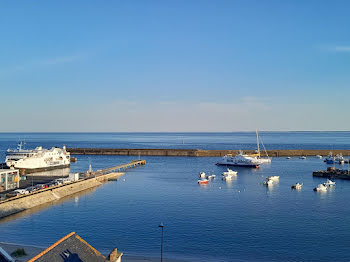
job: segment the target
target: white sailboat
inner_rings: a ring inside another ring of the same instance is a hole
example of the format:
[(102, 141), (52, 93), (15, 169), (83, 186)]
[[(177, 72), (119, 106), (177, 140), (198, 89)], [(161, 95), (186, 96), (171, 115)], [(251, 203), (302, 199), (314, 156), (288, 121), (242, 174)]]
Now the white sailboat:
[(273, 160), (269, 157), (265, 147), (262, 141), (261, 142), (265, 152), (266, 157), (261, 157), (260, 148), (260, 141), (258, 133), (258, 130), (256, 129), (257, 146), (257, 150), (256, 153), (248, 156), (255, 157), (259, 160), (261, 164), (266, 164), (271, 163), (271, 160)]

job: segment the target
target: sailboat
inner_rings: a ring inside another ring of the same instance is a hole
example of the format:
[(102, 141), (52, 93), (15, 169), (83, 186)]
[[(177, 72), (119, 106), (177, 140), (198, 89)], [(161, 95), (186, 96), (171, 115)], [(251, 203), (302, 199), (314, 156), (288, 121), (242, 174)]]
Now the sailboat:
[(269, 157), (264, 145), (262, 141), (261, 142), (265, 152), (266, 157), (262, 157), (260, 151), (260, 142), (258, 132), (258, 130), (256, 130), (257, 146), (257, 150), (255, 154), (251, 154), (248, 156), (253, 157), (255, 157), (260, 160), (261, 165), (262, 164), (266, 164), (271, 163), (271, 158)]

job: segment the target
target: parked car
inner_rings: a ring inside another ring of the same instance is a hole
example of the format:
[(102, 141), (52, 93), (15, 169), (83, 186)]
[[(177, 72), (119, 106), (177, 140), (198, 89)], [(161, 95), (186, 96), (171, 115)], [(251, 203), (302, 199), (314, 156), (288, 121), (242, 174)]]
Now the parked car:
[(31, 186), (24, 189), (26, 190), (30, 193), (37, 191), (37, 188), (35, 186)]
[(29, 191), (25, 189), (15, 189), (17, 190), (12, 191), (21, 195), (29, 194)]

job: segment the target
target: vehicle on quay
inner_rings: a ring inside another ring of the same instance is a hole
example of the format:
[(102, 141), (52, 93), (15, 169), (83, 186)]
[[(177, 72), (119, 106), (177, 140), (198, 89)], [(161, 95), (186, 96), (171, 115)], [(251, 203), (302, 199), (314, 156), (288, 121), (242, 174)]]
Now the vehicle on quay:
[(18, 193), (22, 195), (29, 194), (29, 191), (25, 189), (17, 189), (12, 192), (14, 192)]
[(43, 149), (40, 145), (34, 149), (23, 149), (24, 144), (22, 142), (18, 144), (18, 146), (16, 150), (7, 149), (5, 162), (8, 167), (12, 168), (19, 169), (21, 174), (26, 173), (30, 173), (40, 171), (50, 170), (58, 168), (69, 167), (70, 163), (70, 153), (66, 151), (66, 147), (64, 145), (63, 148), (53, 147), (50, 149)]
[(246, 154), (242, 154), (244, 153), (241, 151), (236, 156), (232, 156), (232, 154), (228, 154), (224, 156), (221, 160), (216, 163), (216, 165), (236, 166), (245, 167), (251, 167), (258, 168), (262, 163), (261, 159), (255, 158), (257, 157), (252, 157)]
[(301, 190), (302, 189), (303, 183), (296, 183), (297, 184), (293, 184), (291, 187), (292, 189)]
[(68, 178), (59, 178), (57, 179), (56, 179), (53, 181), (59, 184), (71, 183), (72, 181)]

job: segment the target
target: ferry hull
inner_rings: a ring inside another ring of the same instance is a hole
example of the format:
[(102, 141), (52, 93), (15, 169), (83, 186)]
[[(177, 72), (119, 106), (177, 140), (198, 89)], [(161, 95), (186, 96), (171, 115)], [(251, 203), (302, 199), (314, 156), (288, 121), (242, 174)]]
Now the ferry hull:
[(35, 168), (32, 169), (28, 168), (19, 168), (19, 171), (21, 175), (33, 173), (45, 171), (48, 171), (56, 169), (60, 169), (70, 167), (70, 164), (65, 164), (65, 165), (49, 166), (51, 167)]

